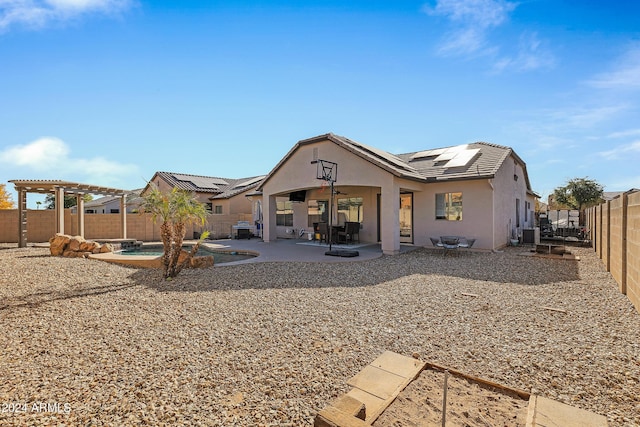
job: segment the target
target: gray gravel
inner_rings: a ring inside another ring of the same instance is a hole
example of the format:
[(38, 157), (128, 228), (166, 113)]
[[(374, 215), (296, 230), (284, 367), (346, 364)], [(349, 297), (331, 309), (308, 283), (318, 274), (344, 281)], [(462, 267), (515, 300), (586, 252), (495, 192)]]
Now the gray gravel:
[(511, 248), (502, 253), (466, 253), (449, 258), (426, 248), (396, 256), (349, 263), (262, 263), (188, 270), (172, 281), (163, 281), (159, 271), (128, 268), (95, 260), (49, 257), (47, 248), (0, 249), (0, 425), (160, 425), (289, 426), (312, 425), (314, 414), (347, 389), (346, 381), (386, 349), (407, 355), (418, 353), (423, 359), (606, 415), (612, 426), (640, 426), (640, 317), (589, 248), (573, 249), (583, 260), (576, 262), (518, 256), (523, 248)]

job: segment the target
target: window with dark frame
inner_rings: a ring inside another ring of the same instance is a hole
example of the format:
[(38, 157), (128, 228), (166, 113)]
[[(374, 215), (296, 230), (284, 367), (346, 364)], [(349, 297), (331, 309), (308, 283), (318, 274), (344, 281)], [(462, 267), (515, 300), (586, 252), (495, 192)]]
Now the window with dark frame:
[(449, 193), (436, 193), (436, 219), (439, 220), (462, 221), (462, 192), (453, 192)]
[(362, 223), (363, 219), (363, 197), (351, 197), (349, 198), (341, 198), (337, 200), (337, 207), (338, 215), (343, 217), (345, 221)]
[(329, 200), (309, 200), (307, 205), (308, 219), (308, 226), (311, 227), (318, 223), (323, 222), (328, 222), (328, 210)]
[(293, 202), (289, 201), (276, 201), (276, 226), (293, 226)]

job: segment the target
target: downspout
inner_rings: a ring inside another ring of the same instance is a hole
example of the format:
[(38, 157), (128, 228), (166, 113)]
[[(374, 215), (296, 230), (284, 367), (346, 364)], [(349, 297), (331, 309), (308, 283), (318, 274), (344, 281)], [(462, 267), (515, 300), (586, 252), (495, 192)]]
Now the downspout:
[(492, 190), (491, 193), (491, 204), (492, 212), (491, 219), (492, 217), (491, 226), (491, 247), (492, 251), (496, 251), (495, 236), (495, 225), (496, 227), (495, 220), (495, 189), (493, 184), (492, 179), (488, 179), (487, 181)]

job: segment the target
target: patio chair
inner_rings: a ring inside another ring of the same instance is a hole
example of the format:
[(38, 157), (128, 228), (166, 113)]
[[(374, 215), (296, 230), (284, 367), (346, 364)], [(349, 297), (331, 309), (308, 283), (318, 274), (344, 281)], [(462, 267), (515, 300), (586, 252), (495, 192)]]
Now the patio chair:
[(444, 250), (443, 256), (450, 252), (455, 251), (457, 255), (457, 250), (459, 246), (459, 237), (455, 236), (442, 236), (441, 235), (440, 240), (443, 246)]
[(434, 247), (441, 248), (443, 247), (443, 245), (440, 240), (439, 238), (429, 237)]
[(334, 242), (333, 237), (335, 236), (330, 236), (328, 224), (325, 222), (322, 222), (318, 223), (318, 233), (320, 236), (319, 242), (322, 243), (323, 241), (327, 243), (329, 243), (329, 239), (332, 239), (331, 242)]
[(344, 231), (338, 231), (338, 240), (347, 243), (353, 243), (356, 238), (359, 244), (359, 238), (360, 222), (345, 222), (345, 227)]
[(460, 248), (469, 249), (472, 247), (476, 240), (475, 238), (462, 238), (459, 243), (458, 246)]

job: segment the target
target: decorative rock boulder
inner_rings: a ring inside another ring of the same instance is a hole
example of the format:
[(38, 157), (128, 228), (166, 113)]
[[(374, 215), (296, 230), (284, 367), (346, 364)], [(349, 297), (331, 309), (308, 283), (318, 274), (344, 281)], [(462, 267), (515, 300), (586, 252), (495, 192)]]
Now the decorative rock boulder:
[(111, 244), (107, 244), (101, 245), (96, 242), (86, 240), (80, 236), (71, 236), (58, 233), (49, 240), (50, 246), (50, 252), (53, 256), (76, 257), (87, 257), (92, 253), (100, 253), (113, 252), (114, 248)]
[(108, 243), (106, 243), (99, 248), (99, 253), (103, 253), (112, 252), (114, 251), (114, 248), (112, 244)]
[(70, 240), (67, 249), (71, 251), (78, 252), (80, 251), (80, 246), (87, 241), (83, 237), (79, 236), (72, 236)]
[(70, 236), (58, 233), (49, 240), (50, 246), (50, 251), (51, 255), (56, 256), (62, 256), (68, 245), (71, 238)]
[[(185, 267), (190, 268), (203, 268), (212, 267), (214, 264), (214, 260), (213, 256), (194, 256), (189, 262)], [(189, 256), (189, 252), (185, 250), (181, 250), (178, 261), (179, 264), (185, 262), (186, 258)]]
[(99, 250), (101, 246), (99, 243), (92, 241), (86, 241), (82, 243), (81, 242), (79, 250), (83, 252), (87, 252), (96, 253), (98, 252), (93, 252), (97, 249), (96, 248)]
[(198, 256), (200, 257), (195, 257), (190, 260), (190, 267), (193, 268), (202, 268), (213, 267), (214, 265), (214, 257), (212, 256)]

